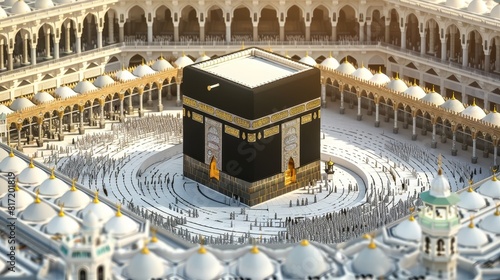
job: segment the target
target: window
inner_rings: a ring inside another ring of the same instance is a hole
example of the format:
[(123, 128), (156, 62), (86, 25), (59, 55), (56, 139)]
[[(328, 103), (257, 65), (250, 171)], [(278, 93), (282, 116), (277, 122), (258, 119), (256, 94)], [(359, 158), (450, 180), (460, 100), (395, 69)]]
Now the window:
[(425, 237), (425, 253), (428, 254), (429, 254), (430, 248), (430, 239), (429, 237)]
[(87, 274), (86, 270), (82, 268), (82, 270), (81, 268), (78, 274), (78, 279), (81, 280), (86, 280), (87, 278)]
[(99, 265), (101, 266), (98, 266), (97, 271), (97, 279), (99, 280), (103, 280), (105, 279), (104, 274), (104, 269), (103, 265)]
[(444, 245), (444, 241), (441, 239), (440, 238), (437, 242), (437, 255), (440, 256), (444, 255), (445, 250)]
[(455, 238), (454, 236), (451, 240), (450, 248), (452, 256), (454, 253), (455, 255)]

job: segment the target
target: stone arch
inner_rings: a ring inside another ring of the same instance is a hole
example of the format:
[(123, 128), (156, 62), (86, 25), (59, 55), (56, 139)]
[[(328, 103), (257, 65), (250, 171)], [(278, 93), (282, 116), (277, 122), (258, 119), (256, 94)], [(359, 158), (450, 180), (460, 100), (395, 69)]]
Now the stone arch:
[(250, 9), (244, 5), (240, 5), (232, 11), (231, 32), (232, 36), (231, 40), (242, 41), (249, 41), (253, 40), (253, 30), (251, 9)]
[(199, 39), (200, 26), (199, 25), (198, 11), (194, 7), (190, 5), (185, 5), (181, 10), (181, 14), (179, 22), (179, 32), (183, 37), (180, 41), (189, 40), (195, 40)]
[(145, 9), (139, 5), (135, 5), (127, 10), (126, 16), (126, 20), (124, 28), (125, 32), (125, 37), (126, 35), (125, 41), (136, 41), (134, 40), (147, 41), (147, 29), (146, 16)]
[(300, 40), (305, 39), (305, 32), (304, 11), (297, 5), (293, 5), (288, 8), (286, 12), (285, 29), (285, 40), (289, 41)]
[(279, 36), (279, 16), (278, 9), (270, 5), (266, 5), (261, 9), (260, 13), (258, 27), (258, 33), (261, 39), (277, 39), (277, 36)]
[(145, 57), (138, 53), (134, 55), (128, 60), (128, 67), (133, 67), (139, 65), (144, 61), (145, 61)]
[(322, 4), (318, 4), (313, 10), (312, 8), (311, 23), (310, 28), (311, 38), (314, 40), (323, 40), (324, 37), (329, 41), (332, 31), (332, 27), (330, 15), (330, 11), (327, 7)]
[(406, 24), (406, 48), (412, 50), (418, 50), (420, 45), (419, 24), (420, 22), (418, 18), (414, 13), (410, 12), (410, 13), (406, 15), (406, 21), (405, 26)]
[(171, 9), (167, 5), (163, 4), (155, 8), (153, 14), (154, 12), (153, 27), (153, 40), (162, 42), (171, 41), (173, 40), (174, 29), (173, 22), (173, 14)]
[(389, 25), (389, 30), (384, 34), (389, 36), (384, 36), (386, 42), (394, 45), (401, 46), (401, 40), (400, 42), (401, 37), (400, 20), (400, 16), (399, 12), (395, 9), (390, 9), (388, 17)]
[(209, 41), (220, 39), (225, 39), (225, 14), (224, 8), (216, 4), (212, 5), (206, 10), (203, 21), (205, 21), (205, 33), (207, 37), (205, 40), (211, 40)]
[(347, 4), (340, 8), (338, 12), (337, 35), (337, 40), (352, 40), (357, 41), (359, 37), (359, 26), (357, 16), (358, 13), (356, 9), (350, 5)]

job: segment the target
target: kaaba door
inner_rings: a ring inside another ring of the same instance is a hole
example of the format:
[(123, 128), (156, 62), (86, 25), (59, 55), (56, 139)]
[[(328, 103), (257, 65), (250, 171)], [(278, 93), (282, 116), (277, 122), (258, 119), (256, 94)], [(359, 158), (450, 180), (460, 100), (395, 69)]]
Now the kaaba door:
[(215, 178), (213, 179), (219, 180), (219, 170), (217, 168), (217, 163), (215, 157), (212, 157), (210, 164), (210, 172), (209, 177), (210, 179)]
[(285, 172), (285, 185), (288, 185), (296, 182), (296, 173), (294, 161), (292, 157), (291, 156), (288, 162), (288, 168)]

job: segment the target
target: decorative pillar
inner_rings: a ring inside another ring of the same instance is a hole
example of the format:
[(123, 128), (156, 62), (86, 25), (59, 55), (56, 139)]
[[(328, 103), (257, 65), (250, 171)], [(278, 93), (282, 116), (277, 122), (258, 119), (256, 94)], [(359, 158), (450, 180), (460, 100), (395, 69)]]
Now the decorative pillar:
[(119, 93), (120, 107), (120, 115), (119, 119), (121, 123), (122, 122), (125, 120), (124, 109), (124, 95), (123, 93)]
[(152, 104), (152, 88), (149, 88), (148, 93), (148, 97), (147, 104), (150, 105)]
[(398, 128), (398, 110), (397, 105), (393, 105), (394, 117), (394, 122), (393, 133), (396, 134), (397, 134), (399, 129)]
[(357, 110), (358, 108), (357, 116), (357, 120), (360, 121), (362, 120), (361, 107), (361, 96), (358, 92), (357, 96), (358, 104), (357, 108), (358, 106)]
[(60, 55), (59, 54), (59, 44), (60, 38), (56, 38), (56, 36), (54, 36), (54, 59), (59, 59)]
[(412, 109), (412, 140), (416, 140), (417, 139), (416, 126), (416, 114)]
[(68, 53), (72, 53), (70, 45), (70, 24), (66, 24), (65, 27), (65, 53), (70, 54)]
[(436, 125), (435, 120), (432, 120), (432, 137), (431, 146), (432, 148), (436, 148), (437, 147), (436, 134)]
[(225, 35), (226, 37), (226, 42), (231, 42), (231, 21), (226, 21), (226, 31)]
[(34, 45), (32, 42), (31, 47), (31, 65), (36, 65), (37, 59), (36, 51), (37, 49), (36, 50), (37, 44), (35, 43)]
[(442, 61), (446, 61), (447, 59), (447, 48), (446, 39), (441, 39), (441, 59)]
[(406, 47), (406, 28), (402, 27), (404, 28), (400, 28), (401, 32), (401, 48), (405, 49)]
[(179, 41), (179, 22), (174, 20), (173, 22), (174, 28), (174, 41), (177, 42)]
[(101, 99), (99, 99), (100, 109), (100, 121), (99, 125), (101, 129), (103, 129), (105, 128), (104, 111), (105, 99), (103, 98)]
[(167, 86), (167, 100), (171, 100), (172, 98), (171, 89), (171, 85), (173, 84), (169, 83)]
[(468, 44), (466, 43), (464, 44), (462, 44), (462, 66), (468, 66)]
[(365, 23), (363, 22), (358, 22), (359, 26), (359, 40), (360, 42), (364, 42), (365, 40), (365, 35), (364, 31)]
[(114, 42), (114, 12), (113, 10), (109, 10), (108, 13), (108, 42), (109, 44), (113, 44)]
[(90, 105), (89, 103), (88, 111), (89, 121), (89, 126), (93, 126), (93, 101), (89, 101)]
[(37, 119), (38, 133), (38, 139), (37, 146), (39, 147), (43, 147), (43, 120), (44, 122), (43, 115), (41, 118), (40, 115)]
[(374, 99), (375, 105), (375, 127), (379, 127), (380, 126), (379, 113), (379, 102), (378, 98), (376, 98)]
[(391, 43), (390, 38), (390, 18), (387, 17), (385, 24), (385, 33), (384, 35), (385, 43)]
[[(490, 72), (490, 55), (491, 51), (489, 49), (485, 49), (487, 50), (484, 50), (484, 71), (489, 72)], [(500, 57), (500, 53), (499, 55), (496, 57)]]
[(29, 64), (28, 59), (28, 40), (29, 39), (25, 38), (23, 40), (23, 53), (22, 64), (26, 65)]
[(18, 141), (17, 146), (17, 150), (22, 151), (23, 149), (23, 147), (21, 141), (21, 134), (22, 126), (22, 122), (18, 123), (16, 123), (17, 134), (18, 136), (17, 143)]
[(58, 140), (63, 142), (64, 138), (63, 123), (64, 111), (58, 111), (59, 126), (58, 131)]
[(372, 21), (371, 23), (371, 21), (367, 21), (366, 23), (366, 27), (367, 35), (366, 41), (370, 42), (372, 41), (371, 26)]
[(45, 48), (46, 54), (45, 59), (50, 59), (52, 58), (51, 53), (51, 49), (50, 40), (51, 38), (50, 29), (47, 28), (47, 30), (45, 36)]
[(103, 44), (102, 43), (102, 29), (98, 28), (97, 29), (97, 48), (100, 48), (98, 49), (102, 48)]
[(79, 106), (78, 104), (79, 116), (79, 133), (80, 135), (84, 134), (85, 129), (84, 128), (83, 117), (84, 119), (83, 111), (84, 113), (84, 105), (80, 104)]
[(28, 118), (28, 129), (27, 144), (30, 144), (34, 137), (33, 138), (32, 127), (33, 123), (32, 118)]
[(139, 112), (138, 110), (139, 117), (142, 117), (144, 115), (143, 110), (143, 96), (144, 90), (143, 88), (139, 88), (138, 90), (139, 100)]
[[(205, 27), (204, 23), (201, 23), (200, 21), (199, 26), (199, 38), (201, 42), (205, 41)], [(227, 27), (226, 29), (226, 37), (227, 35)]]
[(258, 34), (259, 36), (258, 31), (258, 20), (257, 22), (253, 22), (253, 41), (258, 41), (259, 39)]
[(119, 43), (123, 43), (124, 41), (124, 24), (126, 23), (121, 23), (120, 21), (119, 26)]
[(70, 108), (70, 111), (68, 115), (69, 123), (68, 127), (68, 131), (70, 132), (74, 131), (73, 118), (73, 108)]
[(496, 166), (497, 164), (497, 160), (498, 146), (498, 142), (499, 142), (497, 138), (495, 137), (497, 136), (493, 136), (493, 151), (494, 149), (493, 156), (493, 165)]
[(13, 49), (9, 48), (8, 51), (8, 61), (7, 59), (8, 63), (8, 70), (13, 70)]
[(425, 30), (420, 32), (420, 52), (421, 54), (425, 54), (426, 52), (426, 37)]
[(158, 95), (158, 112), (162, 112), (163, 111), (162, 98), (162, 85), (163, 85), (162, 83), (158, 83), (157, 85)]
[(151, 44), (153, 41), (153, 23), (149, 21), (147, 23), (147, 40), (148, 44)]
[(406, 107), (403, 112), (403, 128), (406, 129), (408, 128), (408, 112), (406, 111)]
[(456, 127), (452, 124), (451, 128), (452, 130), (452, 146), (451, 153), (452, 151), (452, 156), (456, 156), (458, 151), (456, 147)]
[(181, 98), (181, 89), (180, 84), (181, 86), (180, 82), (176, 82), (177, 88), (177, 98), (176, 102), (177, 106), (181, 106), (182, 104), (182, 102), (180, 98)]
[(75, 34), (75, 44), (76, 52), (77, 54), (81, 53), (81, 34)]
[(472, 155), (471, 162), (473, 163), (477, 163), (478, 157), (477, 159), (476, 151), (476, 147), (477, 135), (475, 131), (472, 131), (472, 135), (471, 133), (472, 139)]
[(323, 83), (321, 83), (321, 95), (322, 107), (325, 108), (326, 108), (326, 85)]
[(134, 108), (132, 102), (132, 94), (131, 91), (128, 97), (129, 99), (128, 114), (131, 115), (132, 115), (132, 114), (134, 110)]
[(344, 102), (344, 96), (343, 85), (341, 85), (339, 86), (340, 92), (340, 114), (344, 114), (345, 113)]
[(337, 24), (336, 22), (332, 22), (332, 28), (331, 41), (337, 41), (337, 31), (336, 24)]
[(4, 44), (2, 43), (0, 43), (0, 70), (5, 70), (6, 68), (5, 69), (4, 58)]
[(305, 39), (306, 41), (310, 41), (310, 29), (311, 21), (306, 21), (305, 24)]
[(279, 35), (280, 41), (285, 41), (285, 28), (284, 30), (285, 22), (283, 21), (279, 21)]

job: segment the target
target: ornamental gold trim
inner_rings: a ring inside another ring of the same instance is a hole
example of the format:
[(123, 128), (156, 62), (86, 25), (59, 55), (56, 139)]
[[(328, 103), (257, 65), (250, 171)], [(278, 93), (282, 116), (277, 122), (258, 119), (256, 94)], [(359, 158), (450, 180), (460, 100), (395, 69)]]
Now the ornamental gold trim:
[(288, 111), (282, 111), (277, 113), (276, 113), (272, 115), (271, 116), (271, 120), (272, 122), (276, 122), (284, 119), (288, 117), (289, 115)]
[(267, 117), (263, 117), (252, 122), (252, 127), (253, 129), (257, 129), (266, 125), (270, 123), (270, 118), (266, 116)]
[(239, 138), (240, 130), (230, 126), (226, 125), (224, 125), (224, 132), (229, 135), (233, 136), (237, 138)]
[(192, 112), (192, 118), (193, 120), (203, 124), (204, 123), (204, 119), (203, 115), (199, 114), (195, 112)]
[(266, 138), (270, 137), (279, 133), (279, 125), (275, 125), (275, 126), (266, 129), (265, 128), (263, 132), (264, 138)]
[(234, 116), (233, 119), (234, 119), (234, 123), (239, 126), (245, 128), (249, 129), (250, 127), (250, 121), (240, 117), (236, 116)]
[(199, 110), (208, 114), (213, 115), (214, 115), (215, 109), (213, 106), (205, 104), (206, 103), (199, 103), (198, 106)]
[(183, 104), (190, 107), (197, 109), (198, 107), (198, 101), (195, 100), (186, 96), (183, 96)]
[(301, 117), (301, 123), (302, 125), (308, 123), (312, 121), (312, 117), (310, 112), (309, 114), (307, 114)]
[(233, 115), (224, 111), (217, 109), (216, 108), (215, 115), (215, 116), (227, 122), (233, 122)]
[(290, 108), (290, 116), (293, 116), (304, 112), (306, 107), (304, 104), (300, 104), (302, 105), (293, 106), (295, 107)]
[(310, 110), (317, 107), (320, 107), (321, 103), (321, 100), (320, 99), (317, 99), (310, 101), (306, 103), (306, 110)]
[(248, 133), (247, 138), (249, 143), (250, 142), (256, 142), (256, 133)]

